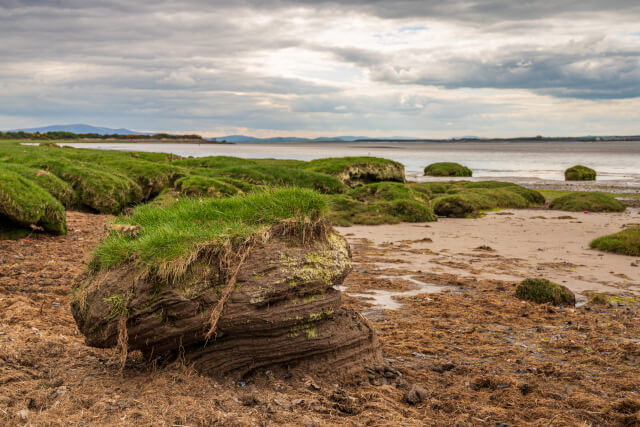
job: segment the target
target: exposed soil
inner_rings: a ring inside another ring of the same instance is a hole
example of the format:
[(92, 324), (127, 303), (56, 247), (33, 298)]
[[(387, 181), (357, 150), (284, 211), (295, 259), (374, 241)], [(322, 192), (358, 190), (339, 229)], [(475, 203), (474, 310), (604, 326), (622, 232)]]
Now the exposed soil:
[[(621, 297), (607, 304), (563, 309), (521, 301), (515, 297), (515, 281), (493, 279), (450, 270), (440, 272), (411, 270), (403, 256), (413, 253), (398, 250), (398, 245), (381, 245), (352, 235), (354, 270), (343, 283), (347, 293), (370, 293), (379, 290), (405, 292), (420, 286), (414, 281), (448, 287), (444, 290), (391, 299), (404, 304), (397, 310), (380, 309), (361, 297), (342, 297), (346, 306), (365, 312), (378, 337), (387, 360), (400, 377), (377, 366), (370, 367), (369, 380), (359, 383), (262, 369), (245, 378), (211, 379), (180, 363), (146, 365), (140, 353), (131, 352), (122, 374), (115, 350), (88, 347), (77, 329), (69, 307), (69, 290), (75, 276), (83, 270), (83, 258), (101, 235), (106, 216), (68, 212), (70, 235), (59, 237), (36, 235), (26, 239), (0, 241), (0, 425), (77, 425), (214, 425), (494, 425), (640, 425), (640, 304), (635, 297)], [(487, 250), (471, 238), (467, 252), (498, 265), (515, 263), (504, 255)], [(405, 249), (420, 251), (423, 257), (437, 257), (462, 267), (466, 261), (445, 259), (446, 252), (417, 248), (415, 243), (404, 242)], [(489, 241), (489, 247), (501, 250), (500, 245)], [(481, 263), (476, 269), (481, 272), (487, 267)]]

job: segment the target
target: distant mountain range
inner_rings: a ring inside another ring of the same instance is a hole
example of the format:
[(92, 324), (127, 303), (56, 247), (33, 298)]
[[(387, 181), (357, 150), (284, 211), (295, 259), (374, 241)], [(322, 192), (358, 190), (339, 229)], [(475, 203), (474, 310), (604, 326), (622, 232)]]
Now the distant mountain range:
[(125, 128), (115, 129), (103, 127), (99, 127), (83, 124), (72, 124), (68, 125), (56, 125), (34, 128), (16, 129), (9, 132), (17, 132), (21, 131), (31, 133), (59, 132), (59, 131), (76, 133), (77, 134), (83, 134), (92, 133), (102, 135), (110, 135), (114, 134), (123, 135), (151, 135), (152, 133), (133, 131)]

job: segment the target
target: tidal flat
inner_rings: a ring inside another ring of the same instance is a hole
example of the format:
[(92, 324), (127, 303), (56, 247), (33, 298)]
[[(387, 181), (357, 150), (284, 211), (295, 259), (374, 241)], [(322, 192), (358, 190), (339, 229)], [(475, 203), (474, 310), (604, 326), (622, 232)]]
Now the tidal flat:
[[(443, 425), (447, 424), (518, 425), (634, 424), (640, 422), (640, 369), (640, 257), (601, 251), (588, 246), (598, 237), (640, 227), (636, 194), (606, 183), (602, 207), (619, 198), (625, 205), (624, 212), (563, 211), (549, 208), (554, 200), (574, 192), (561, 180), (544, 179), (560, 187), (537, 189), (480, 177), (442, 180), (401, 174), (403, 162), (366, 157), (310, 162), (301, 159), (243, 159), (239, 157), (182, 157), (175, 154), (145, 153), (140, 144), (126, 152), (0, 145), (0, 167), (48, 192), (65, 212), (65, 233), (11, 220), (4, 212), (17, 216), (21, 211), (7, 204), (3, 210), (0, 249), (0, 424), (80, 424), (90, 415), (94, 424), (241, 425)], [(526, 277), (547, 278), (575, 292), (577, 304), (570, 307), (536, 303), (518, 298), (515, 287)], [(238, 363), (255, 349), (249, 344), (276, 338), (267, 358)], [(222, 375), (213, 372), (217, 345), (232, 363)], [(325, 351), (338, 336), (330, 334), (333, 323), (344, 330), (335, 351)], [(189, 325), (201, 322), (187, 331), (178, 304), (189, 304)], [(454, 216), (437, 215), (444, 199), (457, 209)], [(89, 182), (107, 183), (108, 192), (92, 192)], [(102, 320), (109, 327), (98, 334)]]

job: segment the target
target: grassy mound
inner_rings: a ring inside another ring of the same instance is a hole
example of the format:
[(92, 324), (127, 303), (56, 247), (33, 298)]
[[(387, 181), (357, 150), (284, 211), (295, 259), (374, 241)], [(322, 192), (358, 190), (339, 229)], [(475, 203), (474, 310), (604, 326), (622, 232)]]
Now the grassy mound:
[(449, 183), (445, 193), (438, 192), (431, 203), (435, 213), (440, 216), (463, 218), (477, 215), (482, 211), (498, 209), (510, 209), (525, 208), (544, 204), (545, 200), (543, 195), (536, 191), (513, 184), (494, 181), (470, 182)]
[(347, 226), (354, 224), (375, 225), (386, 223), (392, 224), (402, 222), (422, 222), (437, 221), (435, 215), (428, 204), (428, 199), (424, 193), (412, 190), (408, 185), (392, 182), (383, 182), (364, 185), (351, 190), (345, 195), (330, 196), (329, 203), (331, 212), (330, 217), (333, 222), (338, 225)]
[(526, 278), (516, 289), (516, 294), (519, 298), (539, 303), (550, 303), (556, 305), (575, 305), (575, 295), (567, 288), (554, 282), (545, 279), (537, 278)]
[(636, 226), (627, 228), (617, 233), (597, 238), (590, 243), (590, 247), (604, 251), (633, 256), (640, 257), (640, 226)]
[(94, 167), (90, 164), (63, 159), (51, 160), (38, 165), (56, 175), (71, 185), (77, 194), (80, 204), (98, 212), (116, 214), (121, 212), (125, 207), (142, 202), (144, 198), (141, 187), (128, 177), (115, 171), (109, 172), (101, 168)]
[(386, 181), (405, 182), (404, 167), (401, 163), (386, 159), (373, 157), (345, 157), (341, 158), (333, 158), (317, 159), (309, 162), (304, 166), (305, 170), (335, 176), (348, 186), (353, 187), (369, 183)]
[(626, 208), (625, 205), (607, 194), (591, 192), (574, 192), (554, 199), (549, 206), (552, 209), (577, 212), (579, 211), (602, 212), (624, 212)]
[(471, 169), (457, 163), (449, 162), (439, 162), (428, 165), (424, 170), (424, 175), (430, 176), (441, 177), (471, 177), (472, 173)]
[(596, 171), (592, 169), (581, 165), (577, 165), (569, 168), (565, 171), (565, 181), (591, 181), (596, 180)]
[(129, 264), (135, 265), (141, 271), (157, 274), (166, 278), (175, 276), (185, 271), (192, 262), (202, 255), (215, 253), (225, 245), (241, 244), (249, 236), (258, 234), (266, 227), (287, 219), (294, 218), (300, 223), (321, 220), (326, 215), (327, 205), (325, 197), (313, 191), (302, 189), (280, 189), (256, 194), (220, 199), (207, 199), (203, 200), (186, 199), (164, 208), (150, 205), (142, 205), (136, 208), (132, 216), (118, 218), (115, 222), (123, 225), (140, 226), (140, 232), (133, 236), (112, 231), (103, 241), (94, 253), (89, 265), (89, 270), (95, 272)]
[(255, 165), (235, 166), (218, 169), (215, 172), (216, 175), (228, 177), (244, 181), (253, 184), (275, 186), (293, 186), (313, 189), (322, 193), (328, 194), (341, 193), (346, 190), (345, 185), (339, 180), (334, 177), (329, 175), (281, 166)]
[(204, 176), (194, 175), (190, 175), (177, 180), (175, 184), (175, 189), (181, 194), (190, 197), (196, 196), (219, 197), (227, 197), (243, 193), (243, 190), (238, 186), (233, 184), (238, 181), (228, 178), (215, 178)]
[(4, 167), (0, 167), (0, 220), (4, 222), (7, 220), (20, 226), (36, 225), (56, 234), (67, 234), (66, 217), (64, 208), (54, 197), (41, 187)]
[(35, 183), (47, 191), (59, 201), (67, 208), (76, 207), (78, 203), (77, 196), (72, 187), (67, 183), (61, 179), (47, 171), (40, 169), (36, 169), (16, 164), (0, 164), (0, 167), (18, 174), (24, 178), (29, 180)]

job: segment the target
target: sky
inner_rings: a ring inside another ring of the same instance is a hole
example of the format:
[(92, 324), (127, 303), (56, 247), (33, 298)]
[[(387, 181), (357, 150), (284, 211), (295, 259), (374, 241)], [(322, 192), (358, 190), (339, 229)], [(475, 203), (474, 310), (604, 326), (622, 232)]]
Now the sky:
[(316, 0), (158, 0), (0, 0), (0, 130), (73, 123), (148, 131), (160, 131), (215, 136), (241, 134), (261, 137), (361, 135), (371, 137), (401, 136), (435, 138), (470, 136), (501, 137), (538, 135), (555, 136), (640, 134), (640, 2), (636, 0), (444, 0), (344, 0), (339, 2)]

